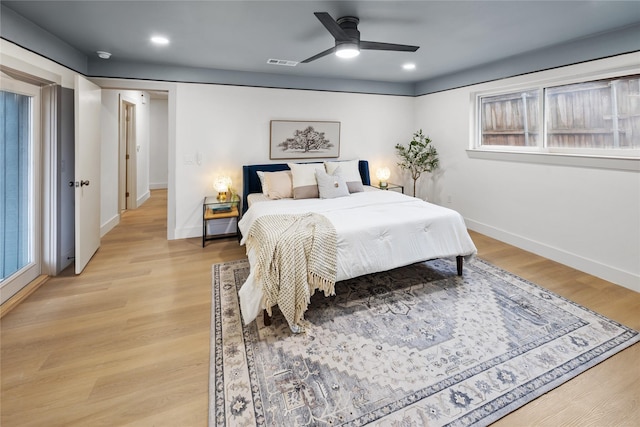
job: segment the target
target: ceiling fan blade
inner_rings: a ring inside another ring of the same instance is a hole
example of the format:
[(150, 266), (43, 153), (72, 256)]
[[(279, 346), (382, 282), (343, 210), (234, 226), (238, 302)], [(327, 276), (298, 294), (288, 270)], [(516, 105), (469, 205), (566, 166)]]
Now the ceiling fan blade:
[(336, 48), (334, 47), (328, 49), (318, 54), (304, 60), (300, 62), (302, 63), (308, 63), (323, 57), (330, 54), (334, 52)]
[(378, 42), (366, 41), (360, 41), (360, 49), (373, 50), (399, 51), (414, 52), (419, 49), (419, 46), (415, 46), (398, 44)]
[(326, 12), (314, 12), (314, 14), (318, 19), (332, 35), (337, 41), (349, 41), (350, 39), (344, 31), (332, 17)]

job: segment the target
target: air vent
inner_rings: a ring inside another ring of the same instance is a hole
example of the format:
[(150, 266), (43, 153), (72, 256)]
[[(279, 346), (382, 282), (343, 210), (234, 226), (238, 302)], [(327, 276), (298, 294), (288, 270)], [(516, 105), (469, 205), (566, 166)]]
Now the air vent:
[(267, 63), (273, 65), (289, 66), (291, 67), (295, 66), (299, 63), (295, 61), (294, 61), (275, 59), (268, 59)]

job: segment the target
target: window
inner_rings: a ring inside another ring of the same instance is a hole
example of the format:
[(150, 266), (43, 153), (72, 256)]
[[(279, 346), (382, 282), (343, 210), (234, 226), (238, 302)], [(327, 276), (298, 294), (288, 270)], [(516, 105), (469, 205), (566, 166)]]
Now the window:
[(478, 137), (475, 148), (492, 150), (500, 149), (520, 151), (586, 154), (597, 154), (626, 157), (638, 155), (640, 148), (640, 74), (552, 86), (543, 86), (505, 93), (494, 93), (477, 96)]
[(481, 97), (481, 112), (482, 118), (481, 145), (486, 146), (537, 146), (540, 140), (539, 125), (539, 90), (525, 91), (485, 97)]
[(640, 148), (640, 75), (560, 86), (545, 89), (547, 143), (548, 147), (560, 147), (602, 149)]
[(12, 275), (27, 265), (31, 260), (29, 232), (31, 228), (30, 202), (31, 184), (30, 174), (31, 164), (31, 97), (6, 91), (0, 91), (0, 133), (2, 137), (2, 150), (0, 150), (0, 159), (2, 182), (0, 186), (0, 244), (3, 249), (3, 255), (0, 259), (0, 281)]
[(0, 274), (0, 302), (4, 302), (28, 283), (39, 275), (41, 270), (38, 235), (40, 214), (38, 201), (40, 196), (39, 177), (39, 154), (40, 150), (39, 133), (39, 88), (28, 84), (10, 79), (3, 74), (0, 83)]

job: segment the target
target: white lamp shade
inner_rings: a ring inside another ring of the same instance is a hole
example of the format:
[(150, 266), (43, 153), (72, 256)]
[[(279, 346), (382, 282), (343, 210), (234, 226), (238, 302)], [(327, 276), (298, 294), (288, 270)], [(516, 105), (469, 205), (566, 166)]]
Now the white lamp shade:
[(377, 169), (376, 174), (377, 178), (382, 182), (387, 182), (390, 177), (390, 172), (389, 168), (385, 167), (384, 167)]
[(216, 191), (220, 193), (223, 192), (227, 192), (232, 183), (231, 178), (227, 176), (220, 176), (214, 181), (213, 186)]

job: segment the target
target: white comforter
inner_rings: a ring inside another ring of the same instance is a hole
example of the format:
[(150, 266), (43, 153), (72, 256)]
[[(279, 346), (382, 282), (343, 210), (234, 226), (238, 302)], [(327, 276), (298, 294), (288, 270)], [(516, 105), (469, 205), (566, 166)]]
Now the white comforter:
[[(239, 222), (240, 231), (246, 237), (253, 222), (258, 217), (271, 214), (316, 212), (325, 215), (337, 229), (337, 281), (395, 268), (430, 259), (450, 257), (459, 255), (470, 256), (476, 253), (476, 248), (468, 233), (462, 216), (455, 211), (392, 191), (371, 190), (335, 199), (285, 199), (274, 201), (253, 203)], [(253, 321), (262, 309), (262, 290), (251, 273), (239, 292), (241, 311), (245, 325)], [(248, 250), (249, 265), (254, 266), (255, 254)]]

